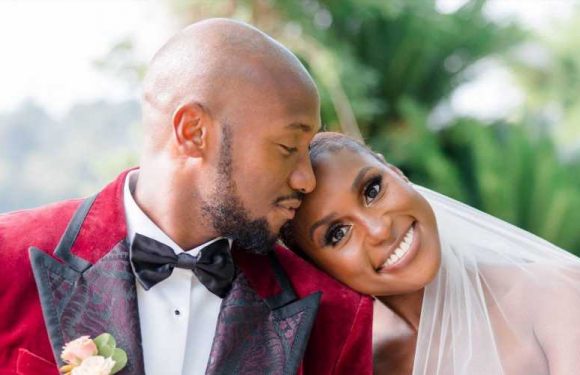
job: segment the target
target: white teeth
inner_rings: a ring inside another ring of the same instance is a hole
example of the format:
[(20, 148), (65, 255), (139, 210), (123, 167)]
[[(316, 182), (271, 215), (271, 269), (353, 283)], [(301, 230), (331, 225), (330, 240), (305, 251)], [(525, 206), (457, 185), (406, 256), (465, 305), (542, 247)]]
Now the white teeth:
[(398, 260), (399, 258), (396, 254), (392, 254), (387, 261), (387, 264), (392, 264)]
[(405, 235), (403, 239), (399, 245), (395, 250), (389, 257), (383, 266), (388, 265), (392, 265), (405, 255), (408, 251), (413, 241), (414, 237), (414, 230), (412, 226)]

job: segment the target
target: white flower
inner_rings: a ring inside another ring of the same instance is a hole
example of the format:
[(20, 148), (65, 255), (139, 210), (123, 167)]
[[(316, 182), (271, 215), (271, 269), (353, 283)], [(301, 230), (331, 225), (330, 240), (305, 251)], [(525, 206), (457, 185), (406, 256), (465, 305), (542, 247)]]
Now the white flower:
[(100, 356), (93, 356), (87, 358), (83, 360), (79, 367), (75, 367), (72, 371), (72, 375), (110, 375), (111, 371), (115, 364), (115, 361), (109, 357), (107, 358)]

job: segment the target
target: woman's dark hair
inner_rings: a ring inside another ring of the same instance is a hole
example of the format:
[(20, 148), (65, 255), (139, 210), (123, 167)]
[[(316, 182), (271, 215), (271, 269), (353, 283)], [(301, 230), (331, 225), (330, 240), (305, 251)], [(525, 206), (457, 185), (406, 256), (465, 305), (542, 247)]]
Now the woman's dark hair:
[(380, 154), (375, 152), (367, 145), (349, 136), (335, 132), (323, 132), (316, 134), (310, 144), (310, 158), (313, 165), (320, 155), (328, 152), (333, 153), (345, 149), (356, 152), (365, 152), (372, 156), (382, 163), (386, 164), (384, 157)]

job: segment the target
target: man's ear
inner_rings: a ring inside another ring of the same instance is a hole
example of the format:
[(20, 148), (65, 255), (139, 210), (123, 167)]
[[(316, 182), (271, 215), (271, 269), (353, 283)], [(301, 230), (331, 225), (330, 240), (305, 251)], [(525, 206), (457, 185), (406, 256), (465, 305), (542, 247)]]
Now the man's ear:
[(172, 118), (172, 124), (174, 137), (179, 149), (184, 153), (192, 157), (199, 157), (207, 150), (208, 142), (207, 136), (208, 134), (208, 126), (210, 126), (211, 119), (208, 113), (203, 106), (196, 102), (187, 102), (180, 105), (175, 111)]

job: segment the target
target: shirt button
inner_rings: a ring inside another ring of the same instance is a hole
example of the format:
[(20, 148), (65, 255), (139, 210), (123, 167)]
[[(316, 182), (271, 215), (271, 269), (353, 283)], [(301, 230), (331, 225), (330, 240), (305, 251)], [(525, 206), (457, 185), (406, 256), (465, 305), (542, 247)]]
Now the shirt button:
[(180, 316), (181, 314), (180, 310), (176, 309), (174, 312), (175, 316)]

